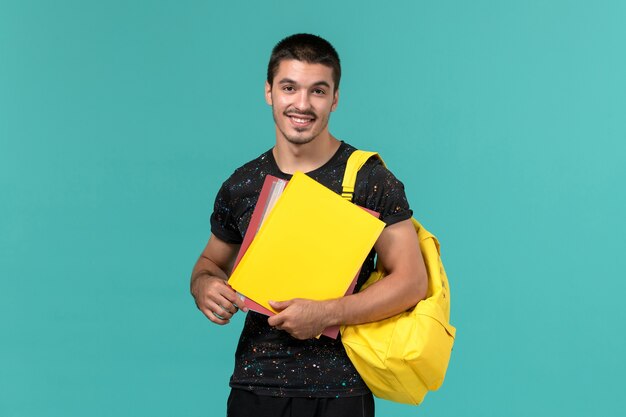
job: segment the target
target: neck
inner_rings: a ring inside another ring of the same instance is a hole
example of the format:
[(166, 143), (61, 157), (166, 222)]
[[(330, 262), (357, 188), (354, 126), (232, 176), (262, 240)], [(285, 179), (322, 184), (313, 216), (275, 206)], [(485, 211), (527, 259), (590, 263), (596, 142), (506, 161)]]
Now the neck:
[(294, 144), (282, 138), (277, 138), (276, 144), (273, 150), (273, 155), (280, 170), (285, 173), (292, 174), (297, 171), (306, 172), (312, 171), (324, 165), (335, 153), (340, 146), (340, 142), (330, 134), (316, 138), (312, 141), (305, 144)]

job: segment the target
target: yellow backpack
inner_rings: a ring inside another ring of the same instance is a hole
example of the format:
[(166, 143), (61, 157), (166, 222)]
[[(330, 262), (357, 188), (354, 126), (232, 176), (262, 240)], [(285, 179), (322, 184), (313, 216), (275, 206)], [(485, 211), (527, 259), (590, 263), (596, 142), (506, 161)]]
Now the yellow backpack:
[[(450, 310), (450, 295), (447, 278), (440, 257), (440, 249), (438, 240), (413, 218), (412, 221), (418, 236), (419, 243), (428, 274), (428, 290), (426, 298), (411, 309), (392, 317), (380, 321), (356, 325), (342, 326), (341, 331), (343, 345), (354, 366), (370, 389), (377, 397), (397, 402), (416, 405), (421, 403), (428, 390), (437, 390), (443, 382), (450, 357), (456, 330), (449, 322)], [(377, 153), (356, 150), (349, 158), (344, 176), (342, 197), (352, 201), (357, 172), (370, 157), (377, 156)], [(385, 272), (378, 265), (362, 289), (385, 277)]]

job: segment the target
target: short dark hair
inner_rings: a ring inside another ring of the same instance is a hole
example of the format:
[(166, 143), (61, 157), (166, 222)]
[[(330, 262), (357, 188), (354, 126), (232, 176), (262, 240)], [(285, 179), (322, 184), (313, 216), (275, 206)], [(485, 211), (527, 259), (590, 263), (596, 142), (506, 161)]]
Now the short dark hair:
[(341, 76), (341, 69), (339, 57), (334, 47), (327, 40), (315, 35), (302, 33), (292, 35), (285, 38), (278, 42), (272, 51), (267, 70), (267, 81), (271, 87), (273, 80), (281, 61), (291, 59), (309, 63), (320, 64), (330, 67), (332, 71), (335, 92), (338, 89)]

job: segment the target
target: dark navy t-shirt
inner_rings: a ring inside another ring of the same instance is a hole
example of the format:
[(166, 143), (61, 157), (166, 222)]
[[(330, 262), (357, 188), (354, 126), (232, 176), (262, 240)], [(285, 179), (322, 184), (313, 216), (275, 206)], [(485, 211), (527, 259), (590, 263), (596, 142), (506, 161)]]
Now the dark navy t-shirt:
[[(300, 397), (335, 397), (361, 395), (369, 391), (347, 356), (339, 338), (335, 340), (324, 336), (318, 339), (300, 340), (291, 337), (287, 332), (270, 327), (265, 316), (251, 311), (247, 315), (235, 356), (235, 369), (230, 381), (230, 387), (253, 391), (260, 395)], [(236, 170), (222, 186), (217, 195), (211, 221), (211, 232), (218, 238), (226, 243), (241, 244), (246, 231), (266, 175), (271, 175), (288, 180), (292, 177), (280, 171), (270, 150)], [(375, 158), (371, 158), (358, 173), (353, 202), (380, 214), (380, 219), (389, 225), (411, 218), (412, 214), (405, 195), (403, 185)], [(355, 148), (343, 142), (327, 163), (307, 175), (339, 194), (347, 160)], [(357, 282), (356, 291), (360, 288), (374, 269), (375, 253), (372, 249), (363, 265)]]

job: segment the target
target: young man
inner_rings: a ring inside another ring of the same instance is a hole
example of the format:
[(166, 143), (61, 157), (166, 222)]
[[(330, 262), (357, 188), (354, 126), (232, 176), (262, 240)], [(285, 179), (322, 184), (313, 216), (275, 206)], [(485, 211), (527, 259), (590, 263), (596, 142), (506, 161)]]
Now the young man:
[[(379, 161), (372, 159), (359, 171), (354, 197), (355, 203), (378, 212), (386, 226), (361, 270), (355, 294), (338, 299), (317, 301), (303, 299), (277, 300), (271, 304), (279, 313), (270, 318), (254, 312), (248, 312), (235, 357), (235, 369), (230, 381), (231, 393), (228, 403), (228, 416), (374, 416), (373, 396), (350, 362), (339, 339), (314, 338), (330, 325), (356, 324), (383, 319), (408, 309), (426, 296), (427, 279), (403, 186)], [(236, 170), (220, 189), (211, 218), (212, 234), (192, 273), (191, 290), (197, 306), (209, 320), (224, 326), (238, 309), (247, 310), (227, 281), (266, 175), (289, 179), (296, 170), (302, 171), (337, 193), (341, 193), (341, 184), (347, 160), (354, 148), (332, 136), (327, 128), (330, 115), (339, 104), (340, 59), (331, 44), (315, 35), (297, 34), (284, 39), (275, 46), (270, 59), (264, 97), (272, 109), (276, 132), (276, 142), (273, 148)], [(385, 278), (362, 292), (357, 292), (374, 268), (374, 255), (389, 274)]]

